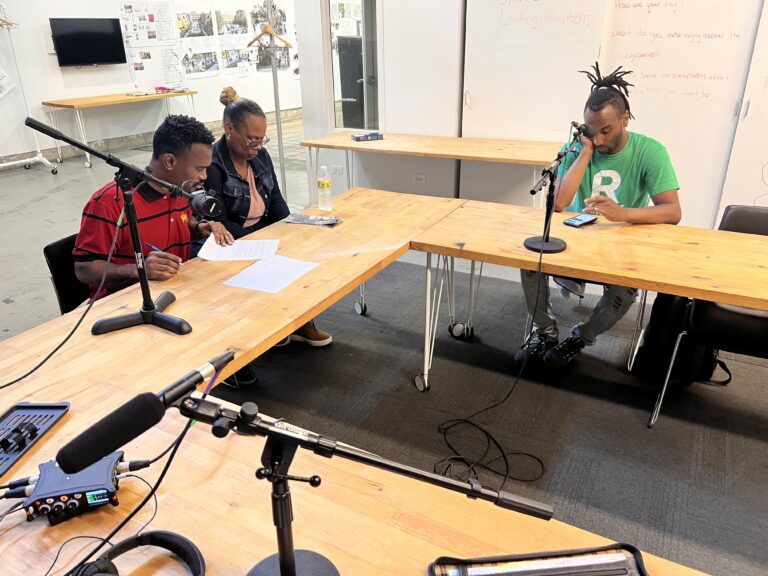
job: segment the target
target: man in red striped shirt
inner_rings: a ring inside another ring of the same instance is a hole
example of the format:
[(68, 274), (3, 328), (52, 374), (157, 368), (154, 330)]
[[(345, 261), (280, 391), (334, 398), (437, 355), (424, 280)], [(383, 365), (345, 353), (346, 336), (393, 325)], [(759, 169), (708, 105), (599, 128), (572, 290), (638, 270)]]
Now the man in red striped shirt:
[[(190, 209), (188, 199), (172, 197), (168, 191), (147, 181), (139, 185), (133, 195), (147, 274), (149, 280), (164, 280), (172, 278), (178, 273), (181, 263), (190, 258), (190, 239), (213, 235), (219, 244), (232, 244), (234, 239), (221, 223), (197, 220)], [(125, 216), (121, 222), (116, 244), (101, 293), (95, 294), (101, 279), (119, 218), (124, 206), (123, 194), (112, 180), (93, 195), (84, 208), (80, 228), (73, 251), (76, 275), (81, 282), (89, 284), (92, 296), (101, 297), (139, 281), (130, 232)], [(205, 180), (207, 167), (211, 165), (213, 135), (202, 123), (193, 118), (182, 115), (170, 115), (157, 129), (153, 138), (153, 153), (148, 169), (157, 178), (187, 189)]]

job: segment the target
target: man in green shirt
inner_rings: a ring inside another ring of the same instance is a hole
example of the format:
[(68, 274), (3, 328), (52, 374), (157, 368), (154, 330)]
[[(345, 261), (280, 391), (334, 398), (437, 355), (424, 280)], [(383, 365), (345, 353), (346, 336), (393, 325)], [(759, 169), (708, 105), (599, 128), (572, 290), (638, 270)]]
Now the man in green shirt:
[[(574, 151), (568, 154), (559, 169), (554, 210), (592, 213), (612, 222), (677, 224), (681, 218), (677, 179), (665, 147), (652, 138), (626, 130), (632, 116), (627, 97), (629, 84), (623, 77), (630, 71), (621, 71), (621, 67), (603, 78), (596, 62), (593, 73), (586, 72), (593, 85), (584, 110), (584, 123), (595, 135), (590, 138), (582, 136)], [(573, 327), (570, 336), (558, 344), (558, 328), (551, 310), (548, 275), (539, 276), (538, 272), (522, 270), (521, 279), (529, 313), (533, 319), (533, 332), (530, 338), (515, 355), (516, 362), (541, 359), (554, 366), (565, 366), (577, 358), (584, 347), (594, 344), (598, 335), (610, 329), (631, 307), (637, 296), (638, 289), (605, 284), (602, 297), (588, 320)], [(600, 254), (585, 254), (584, 258), (599, 258)]]

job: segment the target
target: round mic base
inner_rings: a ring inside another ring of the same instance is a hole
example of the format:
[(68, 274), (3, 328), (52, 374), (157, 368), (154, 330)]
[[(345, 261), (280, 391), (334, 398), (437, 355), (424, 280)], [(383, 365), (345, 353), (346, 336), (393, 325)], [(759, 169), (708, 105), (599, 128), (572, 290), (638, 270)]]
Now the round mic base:
[(542, 236), (538, 236), (534, 237), (530, 237), (524, 241), (524, 245), (527, 249), (535, 252), (552, 253), (558, 253), (564, 251), (567, 246), (566, 242), (560, 239), (550, 237), (550, 239), (545, 242)]
[[(333, 564), (326, 558), (320, 554), (307, 550), (295, 550), (295, 574), (298, 576), (340, 576), (339, 572)], [(278, 554), (273, 554), (260, 562), (248, 572), (247, 576), (281, 576)]]

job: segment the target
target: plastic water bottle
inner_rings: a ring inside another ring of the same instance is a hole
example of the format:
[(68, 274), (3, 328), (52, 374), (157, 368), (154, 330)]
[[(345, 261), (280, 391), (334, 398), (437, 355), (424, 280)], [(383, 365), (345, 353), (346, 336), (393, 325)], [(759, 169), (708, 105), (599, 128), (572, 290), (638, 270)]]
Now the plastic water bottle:
[(318, 203), (319, 210), (330, 211), (333, 209), (332, 198), (332, 180), (330, 177), (327, 166), (321, 166), (318, 175), (317, 181)]

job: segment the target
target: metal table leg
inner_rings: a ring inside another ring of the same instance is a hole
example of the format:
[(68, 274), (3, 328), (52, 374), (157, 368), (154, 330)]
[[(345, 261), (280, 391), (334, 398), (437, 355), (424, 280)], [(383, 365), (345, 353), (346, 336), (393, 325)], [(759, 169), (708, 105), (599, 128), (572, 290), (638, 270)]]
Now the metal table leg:
[[(81, 139), (84, 144), (88, 144), (85, 128), (84, 120), (82, 116), (82, 111), (78, 108), (74, 109), (75, 114), (75, 118), (79, 128), (80, 129)], [(84, 164), (86, 168), (91, 168), (92, 164), (91, 160), (90, 153), (86, 152), (85, 153), (86, 160)]]
[[(433, 358), (439, 312), (444, 280), (448, 269), (447, 258), (438, 256), (438, 262), (436, 267), (437, 275), (433, 286), (432, 254), (427, 251), (426, 256), (425, 300), (424, 360), (423, 371), (414, 377), (414, 384), (419, 391), (423, 392), (429, 389), (429, 373)], [(443, 266), (440, 265), (440, 258), (443, 258)]]

